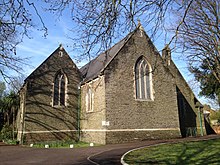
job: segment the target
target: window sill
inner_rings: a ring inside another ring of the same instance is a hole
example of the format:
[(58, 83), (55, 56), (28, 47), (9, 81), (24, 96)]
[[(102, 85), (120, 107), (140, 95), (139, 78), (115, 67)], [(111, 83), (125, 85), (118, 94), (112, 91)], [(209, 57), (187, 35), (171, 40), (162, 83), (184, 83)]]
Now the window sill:
[(153, 102), (155, 100), (147, 99), (135, 99), (135, 101), (146, 102)]
[(55, 105), (51, 107), (58, 108), (66, 108), (68, 106), (62, 105)]
[(86, 111), (87, 114), (92, 113), (94, 113), (94, 111)]

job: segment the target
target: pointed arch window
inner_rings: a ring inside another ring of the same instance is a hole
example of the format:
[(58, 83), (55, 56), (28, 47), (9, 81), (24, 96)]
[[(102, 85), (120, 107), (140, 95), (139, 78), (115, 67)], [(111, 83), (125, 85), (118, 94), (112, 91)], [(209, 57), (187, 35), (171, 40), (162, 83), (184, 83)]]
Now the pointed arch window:
[(147, 100), (151, 100), (153, 99), (152, 94), (152, 72), (150, 64), (145, 60), (146, 59), (142, 57), (140, 58), (139, 58), (136, 64), (135, 69), (135, 85), (136, 91), (135, 89), (136, 95), (136, 99)]
[(89, 112), (93, 112), (94, 97), (94, 95), (93, 91), (91, 87), (89, 87), (87, 88), (86, 99), (86, 111)]
[(54, 90), (53, 99), (53, 105), (56, 106), (65, 106), (66, 102), (66, 93), (67, 79), (64, 73), (60, 72), (59, 71), (57, 75), (56, 73), (56, 76), (54, 80), (54, 88), (53, 92)]

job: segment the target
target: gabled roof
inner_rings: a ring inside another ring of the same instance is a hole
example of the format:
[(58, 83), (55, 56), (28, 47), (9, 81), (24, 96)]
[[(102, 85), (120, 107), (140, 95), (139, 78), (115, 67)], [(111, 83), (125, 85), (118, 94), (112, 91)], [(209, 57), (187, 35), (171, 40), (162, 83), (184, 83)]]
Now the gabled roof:
[(117, 43), (112, 47), (106, 51), (97, 56), (96, 58), (91, 61), (81, 68), (80, 67), (80, 72), (82, 73), (84, 80), (83, 78), (83, 83), (87, 82), (99, 76), (113, 59), (129, 40), (134, 33), (142, 26), (140, 24), (135, 30), (127, 35), (127, 36)]
[[(52, 53), (51, 54), (51, 55), (44, 60), (30, 75), (23, 81), (26, 82), (34, 76), (39, 69), (40, 68), (49, 60), (57, 53), (60, 51), (62, 51), (65, 55), (69, 56), (65, 49), (63, 47), (61, 43), (58, 48)], [(71, 58), (69, 57), (73, 64), (74, 65), (75, 65)]]

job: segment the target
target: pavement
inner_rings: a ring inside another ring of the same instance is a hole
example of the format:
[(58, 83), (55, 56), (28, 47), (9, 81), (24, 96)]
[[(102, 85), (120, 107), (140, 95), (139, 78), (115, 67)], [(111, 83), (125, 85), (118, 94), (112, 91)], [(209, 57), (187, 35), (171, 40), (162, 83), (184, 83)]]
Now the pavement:
[(210, 136), (184, 138), (164, 140), (153, 140), (143, 141), (132, 143), (114, 144), (94, 147), (80, 148), (46, 148), (48, 149), (42, 148), (33, 148), (24, 146), (16, 145), (7, 145), (1, 142), (0, 143), (0, 165), (23, 165), (28, 164), (39, 165), (46, 164), (51, 165), (49, 164), (57, 165), (55, 164), (64, 165), (95, 165), (117, 165), (121, 164), (121, 158), (123, 154), (130, 150), (141, 147), (155, 145), (163, 143), (172, 143), (186, 141), (196, 141), (214, 139), (220, 138), (220, 135), (208, 135)]

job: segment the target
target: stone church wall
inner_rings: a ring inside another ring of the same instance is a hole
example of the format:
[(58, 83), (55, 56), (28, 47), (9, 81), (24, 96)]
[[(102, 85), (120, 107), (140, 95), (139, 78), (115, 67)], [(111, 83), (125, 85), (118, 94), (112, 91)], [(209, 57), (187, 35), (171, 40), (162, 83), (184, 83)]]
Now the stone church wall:
[[(105, 94), (105, 85), (104, 76), (101, 76), (81, 86), (81, 114), (80, 118), (81, 132), (81, 141), (90, 142), (101, 144), (105, 144), (106, 142), (105, 123), (106, 119)], [(91, 87), (93, 94), (93, 111), (89, 112), (87, 112), (86, 105), (86, 95), (89, 87), (90, 89)]]
[[(201, 131), (199, 117), (198, 118), (199, 114), (198, 110), (195, 106), (197, 101), (198, 102), (199, 102), (195, 96), (191, 89), (187, 83), (184, 79), (182, 75), (179, 71), (174, 63), (172, 62), (170, 66), (170, 70), (173, 75), (175, 78), (176, 84), (179, 91), (184, 98), (182, 107), (180, 107), (184, 110), (185, 120), (184, 124), (186, 128), (186, 130), (187, 131), (191, 131), (187, 129), (195, 129), (197, 135), (201, 135)], [(203, 131), (205, 134), (205, 122), (203, 116), (202, 118), (201, 118), (203, 127)], [(194, 116), (195, 120), (191, 120), (191, 117)], [(203, 115), (203, 112), (201, 112), (202, 113), (202, 117)], [(187, 107), (188, 105), (188, 109)]]
[[(26, 91), (25, 116), (24, 115), (25, 124), (23, 130), (24, 137), (24, 141), (28, 143), (37, 141), (64, 140), (73, 139), (78, 140), (78, 121), (77, 119), (79, 107), (78, 106), (79, 94), (78, 87), (80, 80), (80, 74), (76, 66), (71, 59), (64, 50), (58, 48), (48, 59), (44, 62), (27, 78), (25, 82), (27, 86)], [(67, 99), (66, 106), (53, 106), (53, 85), (56, 73), (61, 69), (66, 75), (68, 79), (67, 90)]]
[[(139, 33), (135, 33), (129, 41), (109, 65), (104, 72), (106, 85), (106, 120), (110, 123), (106, 137), (106, 142), (110, 143), (132, 141), (143, 139), (150, 139), (171, 138), (180, 137), (179, 123), (177, 102), (176, 87), (174, 78), (163, 65), (162, 59), (154, 46), (149, 39)], [(135, 90), (134, 69), (136, 61), (140, 56), (144, 56), (151, 65), (153, 73), (153, 95), (154, 99), (149, 101), (137, 100), (135, 97)]]
[[(182, 137), (187, 136), (187, 129), (195, 128), (199, 130), (199, 123), (197, 111), (194, 104), (198, 102), (189, 86), (185, 81), (173, 62), (162, 57), (156, 49), (153, 44), (140, 28), (131, 36), (127, 42), (109, 64), (102, 71), (97, 77), (86, 83), (82, 81), (81, 73), (68, 55), (61, 46), (50, 56), (26, 79), (23, 87), (20, 92), (21, 98), (21, 108), (17, 119), (18, 139), (28, 143), (39, 141), (64, 140), (78, 140), (102, 144), (128, 142), (153, 139), (164, 139)], [(152, 72), (152, 98), (147, 100), (141, 100), (136, 98), (135, 75), (135, 65), (141, 56), (150, 64)], [(65, 106), (53, 106), (54, 83), (55, 77), (58, 71), (62, 71), (67, 77), (66, 103)], [(91, 95), (90, 103), (88, 106), (88, 89), (90, 89)]]

